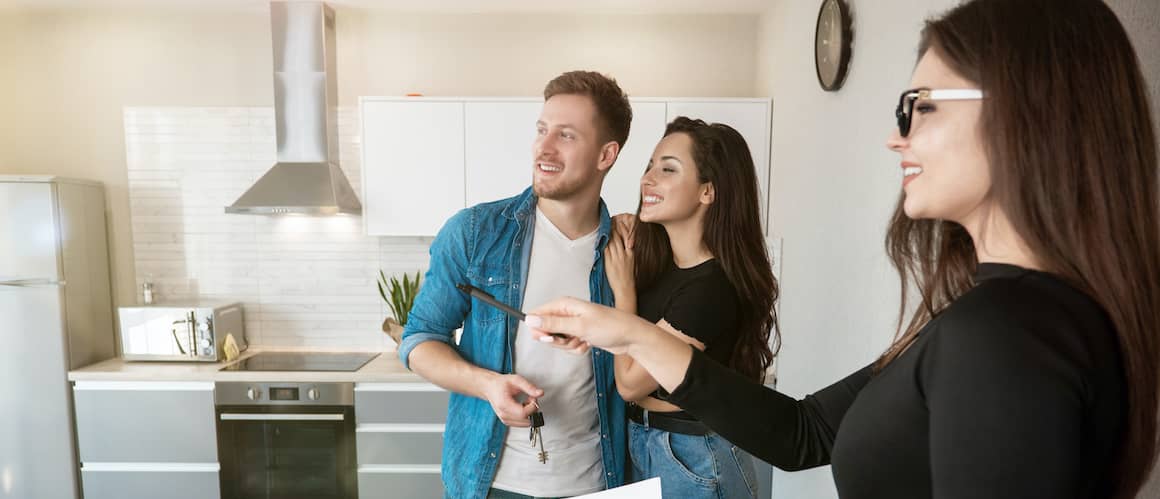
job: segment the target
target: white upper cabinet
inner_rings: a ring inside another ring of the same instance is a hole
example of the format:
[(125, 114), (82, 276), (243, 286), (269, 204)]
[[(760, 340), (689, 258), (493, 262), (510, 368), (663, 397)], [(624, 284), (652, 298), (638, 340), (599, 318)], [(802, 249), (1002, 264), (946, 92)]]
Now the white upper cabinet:
[(467, 206), (510, 197), (518, 194), (531, 185), (533, 163), (532, 148), (542, 104), (540, 98), (499, 101), (470, 101), (465, 103), (465, 129), (466, 153), (465, 157), (466, 201)]
[(361, 102), (363, 189), (364, 222), (367, 234), (385, 236), (433, 236), (445, 221), (465, 206), (464, 149), (464, 102), (421, 100), (411, 101), (363, 98)]
[(715, 123), (724, 123), (736, 129), (746, 140), (755, 164), (760, 195), (760, 205), (762, 224), (768, 233), (768, 199), (770, 168), (770, 121), (771, 101), (767, 99), (708, 99), (704, 100), (682, 99), (667, 102), (667, 120), (671, 121), (680, 115)]
[(639, 182), (656, 145), (662, 137), (666, 124), (666, 104), (662, 101), (632, 101), (633, 117), (629, 138), (613, 167), (606, 177), (602, 189), (602, 197), (606, 203), (610, 214), (615, 215), (621, 213), (635, 213), (639, 202)]
[[(362, 124), (362, 169), (364, 218), (367, 235), (388, 236), (433, 236), (454, 213), (464, 207), (514, 196), (531, 185), (535, 128), (543, 102), (537, 98), (408, 98), (364, 97), (359, 101)], [(768, 201), (770, 100), (764, 99), (681, 99), (649, 98), (632, 100), (634, 116), (628, 141), (604, 182), (602, 194), (611, 214), (635, 212), (639, 201), (639, 180), (668, 122), (681, 115), (730, 124), (746, 138), (756, 164), (761, 195), (761, 219), (766, 221)]]

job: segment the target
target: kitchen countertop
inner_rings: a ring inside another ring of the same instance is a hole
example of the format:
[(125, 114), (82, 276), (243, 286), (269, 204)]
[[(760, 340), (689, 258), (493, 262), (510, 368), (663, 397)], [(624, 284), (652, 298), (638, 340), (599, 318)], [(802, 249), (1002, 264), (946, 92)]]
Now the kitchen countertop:
[(155, 362), (129, 361), (119, 358), (111, 359), (70, 371), (67, 378), (71, 381), (213, 381), (270, 382), (369, 382), (392, 383), (428, 383), (424, 379), (404, 368), (395, 351), (383, 351), (356, 372), (316, 371), (219, 371), (222, 367), (235, 363), (261, 352), (276, 351), (286, 351), (301, 352), (306, 350), (282, 349), (263, 349), (251, 346), (239, 358), (229, 362), (208, 363), (190, 362)]

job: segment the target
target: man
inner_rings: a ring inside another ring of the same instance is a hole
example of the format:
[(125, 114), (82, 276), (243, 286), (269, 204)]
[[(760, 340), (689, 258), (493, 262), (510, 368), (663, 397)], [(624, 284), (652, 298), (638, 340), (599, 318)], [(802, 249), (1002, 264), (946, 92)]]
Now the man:
[[(446, 497), (506, 498), (574, 496), (624, 484), (627, 455), (624, 404), (614, 387), (612, 354), (596, 349), (580, 356), (535, 344), (524, 324), (456, 289), (456, 284), (469, 284), (518, 309), (532, 308), (564, 294), (609, 305), (613, 297), (604, 274), (603, 252), (612, 224), (600, 194), (603, 181), (627, 139), (632, 116), (630, 103), (615, 81), (597, 73), (578, 71), (562, 74), (547, 84), (533, 148), (532, 187), (515, 197), (474, 206), (459, 212), (444, 225), (430, 248), (430, 270), (411, 311), (398, 353), (405, 366), (437, 385), (452, 391), (444, 437), (442, 474)], [(546, 423), (540, 430), (547, 461), (541, 463), (539, 446), (530, 445), (529, 415), (540, 409)], [(464, 326), (459, 345), (453, 342), (453, 331)], [(588, 348), (575, 340), (573, 346), (582, 350)]]

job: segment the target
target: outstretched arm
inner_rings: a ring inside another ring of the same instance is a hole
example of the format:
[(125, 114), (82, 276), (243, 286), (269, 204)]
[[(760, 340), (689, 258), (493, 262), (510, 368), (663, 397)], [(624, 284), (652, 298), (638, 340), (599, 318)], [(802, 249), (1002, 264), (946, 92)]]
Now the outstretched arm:
[(563, 297), (534, 310), (526, 321), (537, 337), (553, 340), (545, 331), (559, 332), (580, 338), (593, 345), (615, 353), (628, 354), (662, 386), (671, 392), (669, 400), (692, 414), (722, 436), (759, 458), (786, 470), (796, 470), (828, 464), (833, 441), (842, 418), (857, 394), (870, 378), (870, 367), (864, 368), (843, 380), (799, 401), (746, 378), (715, 362), (672, 335), (637, 317), (599, 305)]

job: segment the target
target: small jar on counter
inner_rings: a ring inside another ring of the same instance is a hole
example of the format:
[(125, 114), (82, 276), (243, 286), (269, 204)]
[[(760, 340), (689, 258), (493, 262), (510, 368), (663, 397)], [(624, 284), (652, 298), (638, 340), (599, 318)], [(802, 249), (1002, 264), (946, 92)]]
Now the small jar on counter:
[(145, 281), (142, 285), (142, 296), (144, 305), (152, 305), (155, 299), (154, 290), (154, 284), (150, 281)]

